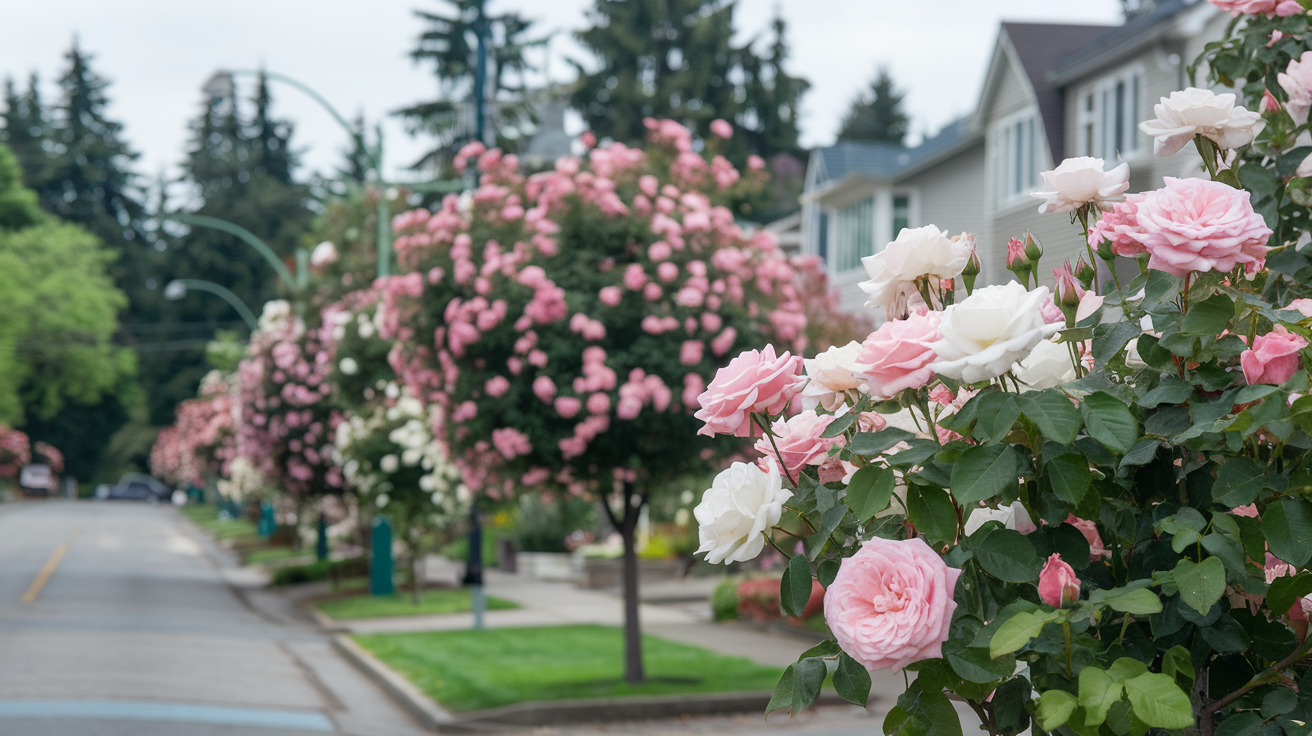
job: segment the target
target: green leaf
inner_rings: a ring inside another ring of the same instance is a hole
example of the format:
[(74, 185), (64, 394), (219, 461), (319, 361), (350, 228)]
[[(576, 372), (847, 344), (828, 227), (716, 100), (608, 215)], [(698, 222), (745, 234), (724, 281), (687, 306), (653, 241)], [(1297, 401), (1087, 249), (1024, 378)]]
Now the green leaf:
[(1145, 287), (1145, 294), (1144, 303), (1149, 304), (1170, 301), (1181, 288), (1181, 279), (1165, 272), (1156, 270), (1150, 270)]
[(831, 559), (827, 559), (820, 562), (817, 566), (816, 577), (823, 587), (828, 588), (836, 577), (837, 573), (840, 568), (840, 564), (839, 560)]
[(979, 397), (977, 419), (973, 433), (973, 437), (993, 443), (999, 443), (1010, 433), (1021, 411), (1015, 394), (995, 390), (982, 393)]
[(1175, 645), (1163, 654), (1162, 672), (1178, 681), (1182, 677), (1192, 685), (1196, 678), (1196, 673), (1189, 650), (1180, 645)]
[(868, 465), (857, 470), (848, 485), (845, 502), (852, 510), (858, 522), (865, 522), (888, 507), (894, 490), (896, 477), (893, 470), (875, 465)]
[(1234, 301), (1224, 294), (1217, 294), (1205, 300), (1192, 304), (1182, 320), (1181, 330), (1184, 334), (1205, 337), (1218, 335), (1229, 327), (1235, 315)]
[(1003, 528), (993, 527), (990, 531), (978, 532), (969, 538), (969, 546), (983, 569), (991, 575), (1007, 582), (1024, 583), (1037, 580), (1042, 564), (1031, 541), (1024, 535), (1016, 531)]
[(1312, 573), (1304, 571), (1292, 576), (1277, 577), (1270, 585), (1266, 597), (1266, 602), (1271, 611), (1281, 616), (1290, 609), (1299, 599), (1312, 593)]
[(1053, 388), (1041, 391), (1031, 391), (1019, 395), (1018, 402), (1023, 414), (1034, 423), (1045, 437), (1061, 444), (1073, 443), (1083, 423), (1079, 410), (1069, 397)]
[(1081, 453), (1071, 452), (1059, 455), (1048, 460), (1044, 465), (1047, 480), (1056, 496), (1073, 506), (1079, 504), (1090, 487), (1092, 476), (1088, 461)]
[(995, 631), (989, 643), (990, 655), (995, 658), (1019, 650), (1040, 633), (1044, 625), (1059, 618), (1060, 614), (1055, 611), (1022, 611), (1015, 614)]
[(780, 584), (780, 599), (781, 609), (787, 614), (795, 618), (801, 617), (810, 599), (812, 588), (812, 574), (805, 554), (797, 554), (791, 558), (783, 574)]
[(1172, 376), (1166, 376), (1157, 387), (1146, 393), (1139, 402), (1142, 407), (1151, 409), (1163, 404), (1182, 404), (1190, 398), (1193, 392), (1193, 386), (1179, 378)]
[(1276, 391), (1279, 387), (1273, 385), (1259, 384), (1246, 386), (1240, 389), (1234, 396), (1232, 400), (1235, 405), (1240, 405), (1249, 403), (1265, 397)]
[(1169, 676), (1158, 673), (1145, 673), (1124, 683), (1124, 688), (1135, 715), (1149, 727), (1168, 729), (1182, 729), (1194, 724), (1192, 706), (1189, 697)]
[(1017, 486), (1020, 469), (1018, 457), (1010, 445), (1002, 444), (974, 446), (966, 450), (952, 467), (950, 485), (957, 503), (966, 506), (994, 497), (1007, 488)]
[(865, 707), (868, 701), (871, 687), (871, 678), (867, 669), (844, 652), (839, 655), (838, 666), (832, 677), (833, 686), (838, 695), (848, 701), (860, 706)]
[(900, 442), (915, 438), (914, 434), (905, 430), (890, 427), (876, 432), (860, 432), (855, 435), (849, 446), (852, 453), (868, 457), (878, 456)]
[(920, 486), (911, 486), (907, 494), (908, 516), (915, 528), (933, 542), (953, 541), (957, 532), (957, 512), (948, 494), (942, 490)]
[(1052, 731), (1065, 724), (1078, 703), (1075, 696), (1065, 691), (1059, 690), (1044, 691), (1040, 696), (1037, 717), (1041, 728), (1045, 731)]
[(1147, 464), (1152, 461), (1161, 445), (1160, 440), (1150, 439), (1144, 439), (1135, 444), (1131, 450), (1124, 455), (1120, 463), (1120, 467), (1141, 466)]
[(1109, 590), (1095, 590), (1090, 593), (1089, 602), (1095, 605), (1106, 605), (1114, 610), (1138, 616), (1146, 616), (1160, 613), (1163, 609), (1160, 598), (1153, 592), (1145, 587), (1139, 588), (1120, 588)]
[(1123, 454), (1129, 451), (1139, 437), (1137, 421), (1127, 405), (1119, 399), (1104, 392), (1096, 392), (1086, 397), (1080, 408), (1085, 421), (1087, 431), (1090, 436), (1106, 446)]
[(775, 710), (786, 709), (791, 713), (795, 683), (796, 665), (790, 664), (786, 668), (781, 677), (775, 686), (765, 712), (767, 716)]
[(823, 512), (820, 525), (816, 532), (809, 537), (806, 542), (808, 559), (815, 560), (824, 549), (832, 533), (839, 525), (850, 509), (845, 505), (839, 504)]
[(1242, 712), (1231, 711), (1215, 728), (1215, 736), (1252, 736), (1260, 732), (1264, 719), (1258, 714), (1250, 711)]
[(1266, 483), (1266, 468), (1248, 457), (1229, 457), (1226, 462), (1218, 468), (1216, 480), (1211, 489), (1213, 500), (1217, 503), (1232, 508), (1248, 505), (1254, 501)]
[(1095, 726), (1104, 722), (1109, 709), (1121, 697), (1123, 685), (1115, 681), (1104, 669), (1091, 665), (1085, 667), (1081, 672), (1078, 679), (1079, 701), (1085, 712), (1085, 725)]
[(1224, 593), (1226, 582), (1224, 565), (1218, 557), (1209, 557), (1198, 564), (1186, 559), (1180, 560), (1173, 571), (1173, 578), (1178, 587), (1181, 600), (1192, 609), (1205, 616), (1221, 597)]
[(1105, 364), (1125, 347), (1130, 340), (1140, 335), (1142, 331), (1136, 322), (1120, 322), (1105, 330), (1100, 328), (1096, 333), (1093, 342), (1093, 354), (1095, 361), (1099, 364)]
[(1269, 505), (1262, 517), (1261, 528), (1272, 554), (1283, 561), (1300, 568), (1305, 566), (1312, 557), (1312, 544), (1308, 544), (1312, 537), (1312, 505), (1305, 500), (1286, 497)]
[(1148, 671), (1145, 664), (1137, 660), (1126, 657), (1118, 658), (1106, 672), (1114, 681), (1123, 683)]
[(830, 438), (839, 436), (852, 426), (855, 420), (855, 412), (849, 412), (841, 416), (835, 417), (826, 427), (821, 436), (824, 438)]
[(982, 628), (982, 622), (971, 616), (959, 616), (951, 624), (948, 639), (944, 643), (942, 649), (943, 656), (952, 671), (966, 681), (982, 685), (1002, 680), (1011, 676), (1015, 670), (1015, 660), (1011, 657), (992, 658), (986, 646), (973, 646), (972, 642)]

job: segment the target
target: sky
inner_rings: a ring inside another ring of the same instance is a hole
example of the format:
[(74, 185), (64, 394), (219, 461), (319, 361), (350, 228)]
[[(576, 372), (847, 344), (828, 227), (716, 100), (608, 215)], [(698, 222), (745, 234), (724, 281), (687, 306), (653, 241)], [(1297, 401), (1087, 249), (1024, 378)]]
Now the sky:
[[(143, 175), (176, 174), (188, 141), (187, 123), (200, 111), (202, 85), (216, 70), (264, 68), (294, 77), (316, 90), (349, 118), (362, 111), (371, 125), (383, 120), (388, 174), (395, 177), (426, 148), (423, 141), (410, 138), (390, 111), (435, 96), (437, 86), (430, 69), (414, 64), (407, 56), (423, 26), (412, 10), (441, 7), (436, 0), (228, 0), (219, 3), (167, 0), (61, 0), (57, 3), (13, 3), (6, 7), (0, 25), (0, 75), (24, 80), (33, 70), (40, 75), (49, 101), (74, 35), (94, 58), (93, 68), (110, 80), (111, 118), (124, 122), (126, 139), (141, 155), (136, 167)], [(932, 132), (974, 108), (1000, 20), (1118, 24), (1120, 0), (936, 0), (932, 3), (885, 0), (737, 0), (736, 26), (741, 40), (766, 35), (774, 13), (783, 14), (792, 51), (790, 73), (807, 78), (813, 86), (803, 101), (802, 144), (807, 147), (832, 143), (845, 109), (884, 64), (902, 90), (915, 137)], [(585, 13), (594, 0), (487, 0), (492, 13), (512, 9), (537, 20), (542, 31), (555, 31), (554, 40), (540, 59), (552, 79), (566, 82), (573, 76), (570, 58), (587, 64), (588, 57), (571, 35), (586, 24)], [(326, 172), (338, 165), (349, 138), (331, 116), (298, 90), (275, 89), (275, 112), (296, 122), (295, 143), (308, 167)]]

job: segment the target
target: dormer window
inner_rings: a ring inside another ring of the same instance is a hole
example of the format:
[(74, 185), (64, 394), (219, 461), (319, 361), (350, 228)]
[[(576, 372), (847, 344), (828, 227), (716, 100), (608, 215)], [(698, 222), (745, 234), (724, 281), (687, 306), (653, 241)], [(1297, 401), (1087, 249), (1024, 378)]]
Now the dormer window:
[(1076, 155), (1099, 157), (1109, 161), (1128, 158), (1139, 153), (1141, 145), (1138, 125), (1142, 118), (1143, 108), (1141, 98), (1143, 87), (1143, 70), (1137, 67), (1119, 71), (1082, 88), (1077, 93), (1077, 122)]

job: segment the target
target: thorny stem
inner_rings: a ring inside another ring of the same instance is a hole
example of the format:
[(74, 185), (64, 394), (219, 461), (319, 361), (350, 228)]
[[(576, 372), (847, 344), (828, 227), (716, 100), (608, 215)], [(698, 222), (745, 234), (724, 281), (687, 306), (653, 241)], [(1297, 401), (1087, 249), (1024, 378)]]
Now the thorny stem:
[(1276, 681), (1280, 679), (1284, 670), (1312, 651), (1312, 637), (1309, 637), (1303, 644), (1287, 657), (1271, 667), (1256, 675), (1243, 686), (1220, 699), (1203, 707), (1202, 712), (1209, 719), (1213, 713), (1225, 707), (1256, 687)]
[[(762, 533), (765, 538), (774, 549), (780, 553), (783, 557), (787, 559), (791, 557), (791, 555), (779, 546), (769, 533), (762, 531)], [(779, 529), (787, 533), (787, 530)]]
[(790, 506), (784, 505), (783, 508), (794, 513), (796, 513), (803, 523), (807, 526), (811, 533), (815, 533), (817, 530), (800, 511)]
[(983, 706), (983, 705), (972, 700), (966, 699), (965, 701), (977, 715), (981, 720), (984, 729), (988, 730), (990, 736), (996, 736), (996, 732), (994, 728), (992, 715)]

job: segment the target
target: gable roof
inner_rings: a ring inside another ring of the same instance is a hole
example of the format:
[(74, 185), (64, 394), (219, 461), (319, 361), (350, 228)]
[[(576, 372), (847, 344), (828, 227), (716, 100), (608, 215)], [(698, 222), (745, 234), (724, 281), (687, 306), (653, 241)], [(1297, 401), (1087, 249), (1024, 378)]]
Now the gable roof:
[(978, 133), (971, 117), (963, 117), (947, 125), (934, 136), (913, 147), (885, 141), (863, 141), (839, 140), (834, 145), (814, 149), (823, 173), (815, 184), (822, 185), (855, 176), (876, 179), (892, 179), (904, 176), (953, 152), (976, 137)]
[(1092, 34), (1103, 34), (1115, 29), (1110, 26), (1004, 22), (1001, 30), (1011, 47), (1030, 85), (1035, 98), (1054, 160), (1060, 160), (1065, 150), (1064, 141), (1065, 127), (1063, 123), (1064, 109), (1062, 88), (1053, 82), (1051, 74), (1072, 49), (1085, 46)]
[(1053, 82), (1063, 85), (1077, 77), (1121, 56), (1131, 53), (1153, 42), (1172, 28), (1169, 22), (1184, 11), (1198, 5), (1202, 0), (1158, 0), (1153, 10), (1133, 18), (1121, 26), (1115, 27), (1062, 57), (1050, 73)]

